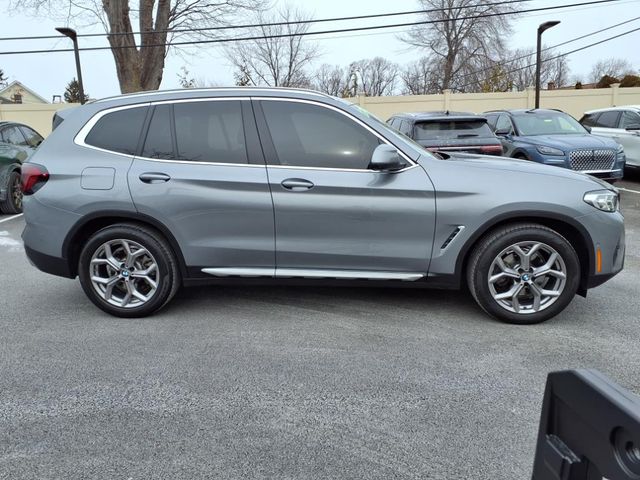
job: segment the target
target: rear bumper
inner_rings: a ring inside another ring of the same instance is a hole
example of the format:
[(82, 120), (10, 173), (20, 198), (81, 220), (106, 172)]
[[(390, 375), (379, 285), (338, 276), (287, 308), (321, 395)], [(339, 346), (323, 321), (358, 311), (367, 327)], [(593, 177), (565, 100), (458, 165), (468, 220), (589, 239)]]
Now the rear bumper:
[(25, 251), (30, 263), (43, 272), (62, 277), (71, 278), (75, 278), (75, 275), (72, 274), (69, 268), (69, 264), (66, 259), (52, 256), (39, 252), (25, 245)]

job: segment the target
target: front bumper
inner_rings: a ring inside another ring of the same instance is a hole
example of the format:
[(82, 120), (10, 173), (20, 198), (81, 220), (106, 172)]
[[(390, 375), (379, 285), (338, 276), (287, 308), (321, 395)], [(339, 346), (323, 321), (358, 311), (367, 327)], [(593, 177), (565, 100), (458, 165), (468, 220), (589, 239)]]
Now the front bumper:
[(577, 219), (586, 227), (590, 234), (592, 242), (590, 256), (592, 260), (589, 267), (589, 271), (583, 274), (583, 287), (587, 289), (596, 287), (604, 283), (613, 277), (623, 269), (625, 253), (625, 236), (624, 219), (621, 213), (609, 213), (596, 211), (592, 214), (586, 215)]

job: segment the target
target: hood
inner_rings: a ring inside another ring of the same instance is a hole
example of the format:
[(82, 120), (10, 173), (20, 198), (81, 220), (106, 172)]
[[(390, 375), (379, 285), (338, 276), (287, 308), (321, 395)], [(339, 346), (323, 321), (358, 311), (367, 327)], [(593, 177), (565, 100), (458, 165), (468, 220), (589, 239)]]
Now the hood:
[[(504, 157), (459, 153), (450, 153), (448, 152), (445, 159), (439, 161), (447, 162), (453, 165), (459, 164), (461, 171), (466, 167), (477, 168), (496, 171), (496, 178), (499, 178), (499, 172), (511, 171), (512, 172), (565, 178), (569, 180), (592, 183), (599, 188), (606, 188), (614, 191), (614, 187), (600, 180), (585, 174), (561, 167), (552, 166), (526, 160), (522, 160)], [(428, 172), (428, 166), (425, 167)]]
[(578, 149), (597, 149), (602, 148), (617, 149), (618, 145), (615, 141), (609, 138), (596, 136), (591, 134), (586, 133), (584, 134), (564, 134), (548, 135), (522, 136), (517, 138), (524, 143), (529, 143), (535, 145), (539, 145), (557, 148), (567, 151)]

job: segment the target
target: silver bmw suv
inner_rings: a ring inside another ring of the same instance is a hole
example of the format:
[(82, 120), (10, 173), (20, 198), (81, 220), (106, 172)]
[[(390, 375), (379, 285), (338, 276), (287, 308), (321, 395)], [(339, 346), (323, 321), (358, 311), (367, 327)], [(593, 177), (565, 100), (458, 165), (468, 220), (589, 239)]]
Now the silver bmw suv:
[(312, 91), (285, 89), (225, 88), (144, 93), (105, 99), (57, 114), (54, 130), (22, 170), (26, 226), (23, 237), (28, 257), (42, 271), (69, 278), (79, 277), (86, 295), (102, 310), (121, 317), (140, 317), (153, 313), (168, 303), (182, 284), (262, 281), (454, 288), (467, 287), (484, 311), (502, 321), (521, 324), (541, 322), (562, 311), (574, 297), (608, 280), (622, 269), (625, 249), (623, 218), (619, 211), (617, 191), (604, 182), (579, 173), (520, 160), (473, 155), (435, 156), (366, 112), (342, 100)]

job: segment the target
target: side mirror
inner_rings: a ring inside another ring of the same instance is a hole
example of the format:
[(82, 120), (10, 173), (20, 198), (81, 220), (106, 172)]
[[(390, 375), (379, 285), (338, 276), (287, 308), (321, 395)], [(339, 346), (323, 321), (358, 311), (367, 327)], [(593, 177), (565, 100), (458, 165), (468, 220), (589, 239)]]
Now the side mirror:
[(385, 144), (380, 144), (374, 151), (370, 163), (369, 168), (373, 170), (382, 171), (394, 171), (399, 170), (405, 167), (406, 163), (402, 158), (394, 146)]
[(592, 127), (586, 125), (582, 125), (585, 130), (587, 130), (588, 133), (592, 133)]
[(628, 125), (625, 129), (627, 131), (640, 131), (640, 124), (630, 124), (632, 125)]
[(499, 129), (495, 131), (495, 133), (497, 136), (506, 137), (510, 136), (512, 132), (513, 131), (509, 128), (505, 128), (503, 129)]

